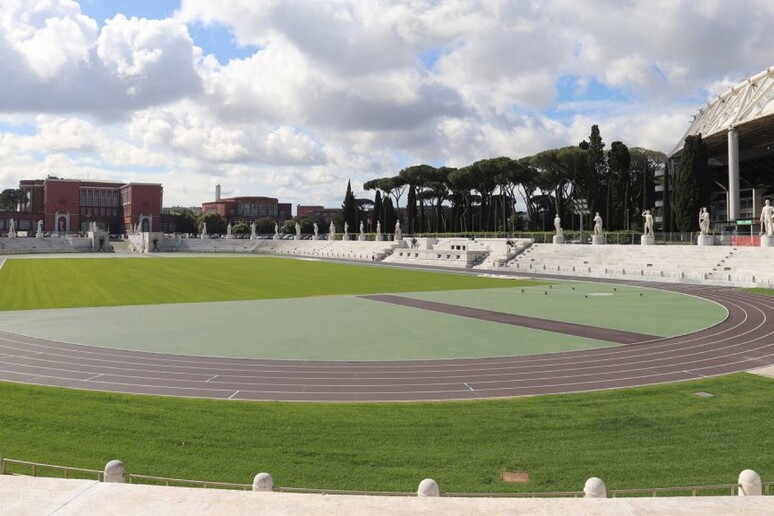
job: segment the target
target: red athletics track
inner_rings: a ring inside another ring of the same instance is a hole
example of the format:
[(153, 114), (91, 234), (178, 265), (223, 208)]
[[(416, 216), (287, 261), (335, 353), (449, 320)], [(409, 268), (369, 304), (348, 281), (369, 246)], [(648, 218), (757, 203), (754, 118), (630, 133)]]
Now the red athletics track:
[(418, 401), (489, 398), (587, 391), (674, 382), (724, 374), (774, 364), (774, 298), (759, 296), (724, 287), (646, 283), (633, 284), (691, 294), (717, 302), (727, 308), (730, 316), (720, 324), (693, 334), (610, 348), (539, 355), (493, 358), (417, 361), (304, 361), (210, 358), (125, 351), (47, 341), (0, 331), (0, 380), (21, 383), (103, 391), (189, 397), (250, 400), (322, 401)]

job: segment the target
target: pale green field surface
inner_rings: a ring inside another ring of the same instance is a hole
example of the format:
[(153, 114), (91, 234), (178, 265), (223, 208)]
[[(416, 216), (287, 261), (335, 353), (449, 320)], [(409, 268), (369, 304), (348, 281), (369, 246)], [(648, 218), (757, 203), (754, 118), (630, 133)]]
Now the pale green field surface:
[(653, 289), (584, 282), (568, 282), (529, 288), (497, 289), (484, 289), (473, 292), (456, 291), (408, 293), (403, 296), (432, 301), (587, 325), (667, 337), (694, 332), (722, 322), (727, 316), (727, 310), (716, 303), (691, 296)]
[(0, 312), (0, 329), (46, 339), (122, 349), (193, 355), (283, 359), (354, 360), (395, 360), (508, 356), (609, 347), (613, 343), (482, 321), (351, 297), (326, 297), (210, 303)]

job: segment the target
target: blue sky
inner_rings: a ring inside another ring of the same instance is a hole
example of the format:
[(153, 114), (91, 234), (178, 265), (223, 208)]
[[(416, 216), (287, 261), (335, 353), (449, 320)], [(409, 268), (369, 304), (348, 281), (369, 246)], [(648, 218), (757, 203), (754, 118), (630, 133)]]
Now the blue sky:
[(0, 45), (3, 94), (0, 103), (0, 187), (14, 186), (21, 179), (49, 175), (160, 182), (165, 185), (165, 204), (196, 205), (210, 198), (218, 182), (226, 195), (268, 195), (293, 204), (339, 205), (348, 179), (357, 193), (366, 180), (394, 175), (404, 166), (423, 163), (460, 167), (483, 158), (505, 155), (517, 158), (586, 140), (592, 124), (597, 124), (608, 147), (613, 141), (668, 152), (677, 144), (699, 106), (749, 75), (772, 65), (769, 49), (774, 45), (774, 7), (762, 0), (740, 0), (740, 9), (727, 10), (718, 2), (632, 0), (621, 4), (599, 0), (505, 3), (495, 0), (426, 3), (397, 0), (279, 1), (215, 0), (0, 0)]

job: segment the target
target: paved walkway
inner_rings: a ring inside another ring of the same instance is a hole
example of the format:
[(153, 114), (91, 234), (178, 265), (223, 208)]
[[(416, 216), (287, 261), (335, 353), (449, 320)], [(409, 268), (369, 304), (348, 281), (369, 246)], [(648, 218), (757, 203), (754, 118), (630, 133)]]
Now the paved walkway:
[(761, 515), (774, 513), (774, 497), (680, 497), (581, 499), (456, 498), (435, 498), (266, 493), (205, 489), (101, 483), (97, 481), (23, 477), (4, 475), (0, 477), (0, 513), (14, 516), (35, 515), (79, 516), (86, 514), (146, 515), (151, 514), (243, 515), (267, 514), (300, 515), (436, 515), (554, 515), (581, 514), (589, 516), (648, 515)]

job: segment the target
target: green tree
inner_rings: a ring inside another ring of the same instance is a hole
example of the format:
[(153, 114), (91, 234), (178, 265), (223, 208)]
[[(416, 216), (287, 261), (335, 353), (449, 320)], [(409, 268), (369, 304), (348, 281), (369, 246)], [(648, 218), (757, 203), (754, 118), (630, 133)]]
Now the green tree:
[(382, 199), (380, 190), (376, 190), (373, 208), (373, 220), (372, 222), (374, 229), (376, 226), (378, 222), (383, 232), (385, 228), (384, 213)]
[(607, 203), (609, 215), (606, 221), (610, 229), (629, 229), (631, 202), (630, 198), (631, 184), (631, 176), (630, 171), (631, 159), (628, 147), (620, 141), (616, 141), (611, 144), (611, 148), (608, 154), (608, 163), (609, 171)]
[(181, 233), (197, 233), (199, 230), (199, 220), (200, 210), (195, 210), (187, 208), (183, 208), (181, 209), (177, 209), (170, 211), (169, 216), (173, 217), (176, 232)]
[(29, 202), (26, 191), (18, 189), (4, 189), (0, 194), (0, 210), (7, 211), (18, 211), (21, 207)]
[(700, 133), (699, 135), (686, 137), (678, 168), (673, 191), (674, 213), (677, 230), (685, 232), (698, 231), (698, 214), (701, 207), (708, 204), (710, 181), (708, 174), (708, 159), (706, 146)]
[(237, 235), (249, 235), (251, 232), (249, 225), (243, 222), (235, 224), (232, 228), (232, 234)]
[(351, 183), (348, 179), (347, 187), (343, 203), (342, 204), (342, 209), (343, 221), (348, 224), (349, 228), (353, 229), (357, 226), (358, 212), (355, 198), (351, 188)]
[(204, 224), (206, 224), (208, 234), (225, 234), (227, 229), (227, 223), (224, 217), (216, 213), (209, 212), (201, 215), (198, 225), (198, 229), (200, 232)]
[(553, 213), (558, 215), (566, 221), (567, 209), (570, 202), (572, 187), (570, 168), (574, 156), (571, 152), (577, 152), (574, 147), (570, 152), (563, 149), (552, 149), (541, 152), (531, 158), (531, 163), (539, 172), (537, 186), (543, 194), (553, 197)]
[(409, 234), (414, 234), (416, 230), (417, 207), (416, 204), (416, 188), (414, 184), (409, 184), (407, 199), (407, 222), (408, 230)]
[(604, 149), (605, 145), (601, 137), (598, 125), (592, 125), (587, 149), (588, 153), (588, 167), (587, 176), (583, 184), (585, 191), (583, 193), (588, 199), (590, 211), (595, 212), (607, 212), (607, 207), (604, 198), (607, 182), (607, 170)]
[(256, 220), (255, 222), (256, 226), (256, 234), (274, 234), (274, 228), (275, 222), (273, 219), (264, 217)]

